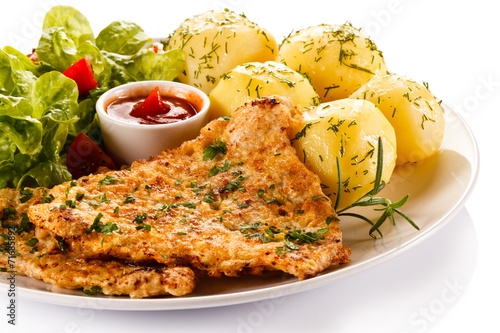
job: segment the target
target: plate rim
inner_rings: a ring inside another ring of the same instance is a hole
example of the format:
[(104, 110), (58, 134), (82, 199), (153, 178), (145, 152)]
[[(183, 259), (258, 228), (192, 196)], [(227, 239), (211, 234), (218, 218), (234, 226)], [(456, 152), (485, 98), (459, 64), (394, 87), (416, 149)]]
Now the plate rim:
[[(102, 308), (108, 310), (139, 311), (150, 311), (199, 309), (239, 304), (258, 301), (266, 299), (272, 299), (318, 288), (333, 282), (364, 271), (381, 264), (409, 250), (428, 238), (446, 225), (464, 206), (477, 183), (480, 167), (480, 158), (478, 144), (472, 131), (462, 116), (443, 102), (441, 105), (445, 113), (450, 112), (457, 120), (466, 132), (469, 144), (472, 148), (471, 159), (467, 158), (471, 165), (470, 178), (464, 192), (451, 208), (438, 220), (403, 243), (387, 251), (365, 260), (336, 267), (333, 271), (309, 279), (255, 289), (213, 295), (191, 296), (169, 296), (161, 298), (154, 298), (134, 299), (123, 297), (109, 296), (89, 297), (85, 295), (79, 296), (34, 289), (22, 286), (16, 286), (17, 292), (24, 299), (48, 304), (84, 308)], [(5, 290), (9, 287), (4, 281), (0, 281), (0, 290)]]

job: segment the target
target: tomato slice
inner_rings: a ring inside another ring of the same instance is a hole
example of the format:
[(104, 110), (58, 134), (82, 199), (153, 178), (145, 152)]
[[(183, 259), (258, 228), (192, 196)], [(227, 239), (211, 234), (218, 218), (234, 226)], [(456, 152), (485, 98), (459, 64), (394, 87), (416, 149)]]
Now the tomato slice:
[(69, 171), (74, 179), (90, 174), (96, 171), (99, 167), (104, 166), (110, 169), (117, 169), (111, 158), (91, 139), (85, 133), (80, 133), (73, 141), (68, 149), (66, 159), (66, 164)]
[(152, 117), (168, 113), (170, 109), (169, 105), (165, 104), (163, 101), (158, 87), (156, 87), (145, 100), (134, 105), (130, 114), (133, 117), (146, 119), (148, 116)]
[(89, 60), (84, 58), (75, 63), (63, 72), (63, 76), (64, 75), (74, 80), (77, 84), (80, 96), (84, 96), (87, 95), (88, 91), (99, 86), (94, 76), (92, 69), (91, 64)]

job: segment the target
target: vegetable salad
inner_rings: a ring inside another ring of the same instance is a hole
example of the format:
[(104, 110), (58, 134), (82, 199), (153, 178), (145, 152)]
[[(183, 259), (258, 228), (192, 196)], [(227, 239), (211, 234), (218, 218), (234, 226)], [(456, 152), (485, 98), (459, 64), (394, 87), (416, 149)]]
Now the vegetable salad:
[[(144, 80), (172, 80), (184, 70), (185, 58), (183, 51), (175, 49), (165, 52), (162, 47), (155, 47), (151, 38), (136, 24), (128, 21), (114, 21), (95, 37), (88, 20), (76, 9), (64, 5), (52, 8), (45, 16), (42, 33), (35, 53), (29, 57), (9, 46), (0, 49), (0, 188), (6, 187), (21, 188), (25, 186), (39, 186), (50, 187), (72, 178), (66, 166), (66, 150), (78, 133), (100, 133), (94, 104), (100, 95), (111, 88), (129, 82)], [(78, 70), (78, 66), (70, 68), (83, 59), (89, 63), (93, 76)], [(82, 89), (82, 82), (91, 82), (97, 82)]]

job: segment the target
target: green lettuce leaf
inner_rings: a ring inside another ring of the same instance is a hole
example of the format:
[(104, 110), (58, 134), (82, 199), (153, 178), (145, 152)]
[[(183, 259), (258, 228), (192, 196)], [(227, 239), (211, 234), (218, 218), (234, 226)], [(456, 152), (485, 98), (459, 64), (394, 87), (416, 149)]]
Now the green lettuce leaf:
[(156, 53), (152, 50), (148, 49), (144, 49), (133, 55), (122, 55), (103, 51), (102, 53), (106, 58), (110, 70), (107, 77), (108, 81), (102, 80), (103, 85), (110, 88), (121, 84), (135, 81), (152, 80), (172, 80), (180, 74), (184, 70), (185, 60), (185, 55), (183, 51), (176, 49), (165, 52)]
[(76, 9), (70, 6), (54, 6), (45, 15), (43, 23), (43, 30), (54, 28), (63, 28), (69, 37), (78, 45), (86, 41), (91, 41), (93, 44), (95, 41), (93, 32), (89, 22), (83, 14)]
[(9, 139), (9, 143), (5, 143), (5, 147), (11, 149), (10, 144), (13, 142), (22, 154), (33, 155), (40, 151), (41, 147), (42, 133), (42, 125), (40, 121), (31, 117), (32, 109), (31, 105), (25, 98), (0, 95), (0, 132), (2, 132), (4, 140)]
[(81, 59), (77, 48), (78, 46), (73, 39), (69, 36), (64, 28), (60, 27), (53, 27), (48, 29), (43, 30), (37, 49), (37, 54), (40, 61), (47, 64), (57, 70), (62, 72)]
[(56, 184), (59, 184), (65, 181), (71, 180), (71, 175), (68, 171), (65, 165), (51, 161), (44, 161), (37, 164), (31, 168), (19, 179), (17, 188), (21, 188), (24, 186), (28, 186), (35, 183), (39, 186), (47, 187), (48, 188), (52, 187)]
[(69, 134), (75, 137), (80, 133), (87, 133), (94, 129), (99, 129), (98, 119), (97, 115), (95, 111), (95, 104), (93, 100), (89, 98), (90, 99), (86, 99), (79, 103), (78, 108), (76, 115), (78, 117), (78, 121), (74, 123), (70, 129), (70, 133)]
[(73, 64), (84, 57), (86, 53), (87, 47), (83, 46), (84, 52), (79, 51), (81, 45), (86, 43), (95, 44), (94, 34), (87, 19), (79, 11), (72, 7), (68, 6), (55, 6), (46, 14), (43, 24), (43, 31), (37, 49), (38, 58), (42, 64), (45, 63), (57, 70), (62, 72), (68, 68)]
[(2, 132), (0, 132), (0, 168), (5, 165), (13, 162), (14, 158), (17, 148), (15, 144), (6, 133)]
[(143, 48), (145, 44), (152, 41), (152, 39), (144, 33), (143, 29), (133, 22), (125, 21), (114, 21), (99, 33), (96, 39), (96, 45), (100, 50), (124, 55), (131, 55), (137, 53)]
[(7, 95), (21, 97), (30, 96), (36, 77), (33, 73), (25, 69), (24, 65), (17, 57), (2, 50), (0, 50), (0, 91), (3, 91)]
[(156, 53), (151, 50), (145, 49), (130, 57), (130, 61), (125, 64), (126, 71), (137, 81), (144, 80), (166, 80), (171, 81), (176, 77), (184, 70), (185, 62), (185, 55), (183, 51), (179, 49), (175, 49), (165, 52)]
[(44, 70), (40, 64), (36, 64), (32, 61), (25, 55), (19, 51), (12, 47), (8, 46), (7, 46), (2, 49), (5, 53), (10, 55), (13, 56), (18, 59), (23, 69), (32, 73), (37, 77), (44, 73)]
[[(0, 187), (8, 186), (19, 188), (23, 186), (53, 186), (71, 178), (64, 164), (65, 161), (61, 154), (66, 143), (70, 131), (74, 130), (74, 125), (80, 120), (79, 116), (82, 112), (78, 103), (78, 90), (75, 82), (58, 72), (53, 71), (42, 75), (35, 83), (31, 98), (16, 97), (0, 95), (0, 155), (2, 159), (0, 166)], [(92, 123), (93, 117), (88, 121)]]
[(71, 124), (77, 122), (79, 110), (78, 101), (78, 88), (75, 82), (58, 72), (52, 71), (41, 76), (36, 82), (31, 100), (33, 107), (33, 116), (37, 118), (43, 117), (50, 117), (53, 121)]
[[(17, 188), (20, 179), (31, 166), (33, 161), (32, 156), (27, 155), (19, 153), (15, 153), (14, 160), (3, 163), (0, 166), (0, 188), (9, 187), (13, 188)], [(37, 186), (37, 184), (33, 184), (33, 186)]]

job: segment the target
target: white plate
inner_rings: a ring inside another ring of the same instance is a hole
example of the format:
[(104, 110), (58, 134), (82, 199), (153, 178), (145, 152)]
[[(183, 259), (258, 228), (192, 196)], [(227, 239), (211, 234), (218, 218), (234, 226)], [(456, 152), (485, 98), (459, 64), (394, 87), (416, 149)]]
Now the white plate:
[[(338, 267), (332, 267), (311, 279), (300, 281), (293, 277), (282, 273), (269, 273), (259, 277), (248, 276), (237, 278), (202, 278), (193, 294), (181, 297), (169, 297), (142, 299), (131, 299), (127, 297), (98, 296), (90, 297), (77, 290), (61, 289), (31, 278), (16, 277), (16, 287), (19, 295), (25, 299), (54, 304), (87, 308), (95, 308), (115, 310), (160, 310), (202, 308), (235, 304), (282, 296), (315, 288), (320, 287), (377, 265), (406, 251), (431, 235), (451, 220), (464, 204), (475, 184), (479, 167), (479, 158), (476, 142), (470, 130), (460, 116), (447, 106), (443, 105), (446, 117), (445, 136), (441, 152), (421, 163), (397, 169), (383, 195), (395, 201), (410, 193), (410, 198), (402, 210), (417, 223), (421, 230), (417, 231), (401, 218), (394, 229), (388, 221), (381, 229), (385, 237), (374, 240), (368, 236), (369, 224), (360, 220), (342, 219), (343, 242), (352, 248), (351, 264)], [(0, 289), (8, 289), (7, 273), (0, 273)]]

